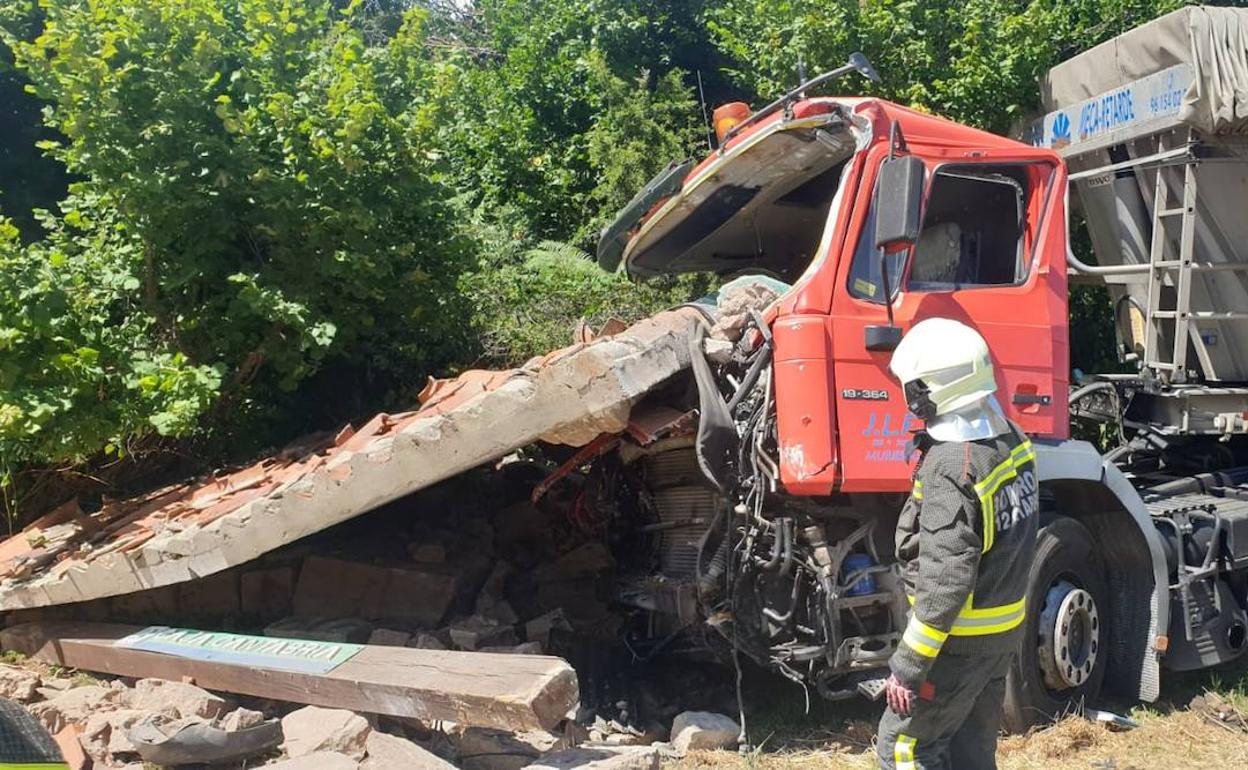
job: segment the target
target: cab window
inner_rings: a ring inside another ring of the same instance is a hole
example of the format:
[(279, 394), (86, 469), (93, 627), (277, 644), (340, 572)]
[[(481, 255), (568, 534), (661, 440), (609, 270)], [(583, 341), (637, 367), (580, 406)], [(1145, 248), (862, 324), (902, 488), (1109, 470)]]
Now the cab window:
[[(906, 288), (917, 291), (949, 291), (968, 288), (1019, 284), (1026, 280), (1028, 270), (1026, 216), (1031, 176), (1026, 165), (993, 165), (946, 165), (936, 171), (930, 184), (919, 238), (912, 249), (895, 252), (888, 257), (889, 299), (895, 296), (908, 269)], [(882, 304), (885, 295), (879, 254), (873, 245), (875, 207), (872, 203), (850, 269), (848, 292), (859, 299)]]
[(1013, 285), (1025, 281), (1027, 268), (1024, 243), (1027, 175), (1024, 168), (1005, 166), (947, 166), (937, 170), (930, 187), (920, 235), (914, 247), (907, 288), (920, 291), (944, 291), (981, 286)]

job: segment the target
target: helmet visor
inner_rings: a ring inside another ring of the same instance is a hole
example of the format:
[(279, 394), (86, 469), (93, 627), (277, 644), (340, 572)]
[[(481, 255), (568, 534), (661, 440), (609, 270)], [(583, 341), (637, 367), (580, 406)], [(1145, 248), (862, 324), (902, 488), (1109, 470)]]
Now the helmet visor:
[(914, 414), (925, 421), (929, 421), (936, 416), (936, 404), (930, 399), (931, 389), (922, 379), (915, 379), (905, 383), (903, 387), (908, 409)]

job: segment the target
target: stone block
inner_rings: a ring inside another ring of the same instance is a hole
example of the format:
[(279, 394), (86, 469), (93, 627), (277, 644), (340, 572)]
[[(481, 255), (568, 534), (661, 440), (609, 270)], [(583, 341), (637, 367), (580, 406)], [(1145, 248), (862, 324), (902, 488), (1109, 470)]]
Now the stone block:
[(307, 706), (290, 713), (281, 719), (284, 741), (281, 748), (292, 758), (327, 751), (346, 755), (358, 762), (365, 756), (367, 739), (372, 730), (365, 718), (350, 711)]
[(660, 755), (658, 749), (651, 747), (596, 746), (592, 747), (585, 746), (552, 753), (527, 766), (536, 770), (658, 770), (660, 766)]
[(401, 737), (375, 730), (369, 734), (366, 743), (367, 756), (361, 765), (361, 770), (440, 770), (455, 770), (454, 765), (412, 742)]
[(304, 560), (294, 594), (294, 615), (301, 617), (324, 616), (358, 616), (373, 620), (398, 620), (426, 627), (436, 627), (465, 587), (465, 570), (450, 565), (380, 566), (321, 556), (312, 556)]
[(39, 696), (39, 689), (43, 684), (39, 675), (31, 671), (13, 666), (0, 665), (0, 696), (23, 703), (28, 703)]
[(413, 635), (409, 632), (390, 629), (377, 629), (372, 632), (367, 642), (370, 645), (393, 646), (407, 646)]
[(192, 580), (179, 585), (177, 594), (178, 615), (186, 621), (208, 621), (218, 624), (224, 619), (237, 617), (240, 613), (239, 576), (236, 571), (227, 571)]
[(131, 706), (136, 709), (146, 709), (150, 711), (161, 711), (171, 709), (176, 712), (177, 717), (182, 719), (199, 718), (208, 721), (214, 720), (223, 715), (229, 710), (226, 700), (192, 684), (153, 678), (138, 680), (130, 697)]
[(129, 691), (93, 685), (71, 689), (61, 693), (52, 699), (31, 705), (29, 710), (51, 734), (59, 733), (68, 725), (74, 724), (83, 725), (92, 714), (129, 707)]
[(671, 736), (674, 749), (682, 756), (691, 750), (711, 750), (737, 747), (740, 728), (736, 721), (726, 715), (710, 712), (686, 711), (676, 715), (671, 728)]
[(271, 619), (284, 617), (292, 614), (292, 605), (295, 583), (295, 569), (289, 565), (245, 572), (240, 576), (240, 593), (241, 611), (244, 616)]

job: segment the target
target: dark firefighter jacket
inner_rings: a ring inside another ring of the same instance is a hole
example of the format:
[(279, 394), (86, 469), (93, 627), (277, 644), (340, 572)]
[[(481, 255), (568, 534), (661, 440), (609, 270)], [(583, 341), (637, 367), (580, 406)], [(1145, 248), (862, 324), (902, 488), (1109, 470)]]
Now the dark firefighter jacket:
[(890, 660), (890, 668), (900, 681), (916, 689), (925, 681), (932, 664), (940, 654), (968, 655), (1002, 653), (1015, 649), (1026, 609), (1025, 589), (1036, 541), (1039, 502), (1034, 449), (1019, 429), (1011, 424), (1011, 431), (994, 438), (965, 442), (935, 442), (925, 452), (916, 471), (912, 494), (902, 510), (897, 529), (897, 554), (912, 612), (901, 642)]

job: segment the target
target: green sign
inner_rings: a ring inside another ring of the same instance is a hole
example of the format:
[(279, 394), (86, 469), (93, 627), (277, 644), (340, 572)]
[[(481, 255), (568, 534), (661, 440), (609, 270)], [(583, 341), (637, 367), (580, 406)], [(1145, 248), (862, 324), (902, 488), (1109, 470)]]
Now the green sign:
[(151, 626), (114, 642), (115, 646), (188, 658), (285, 671), (318, 674), (328, 673), (363, 649), (363, 645), (345, 643), (277, 638), (183, 629), (161, 626)]

